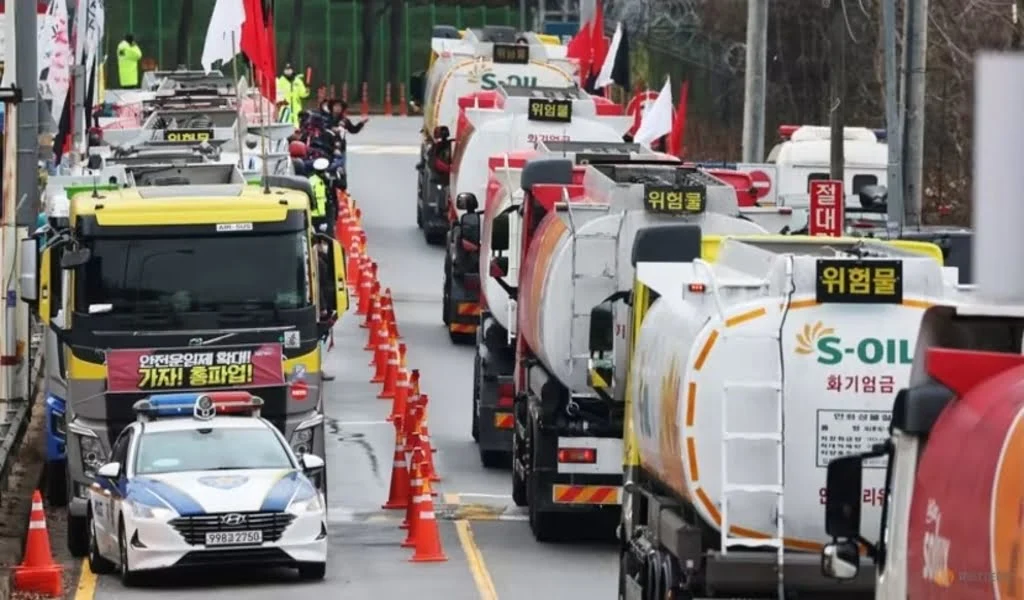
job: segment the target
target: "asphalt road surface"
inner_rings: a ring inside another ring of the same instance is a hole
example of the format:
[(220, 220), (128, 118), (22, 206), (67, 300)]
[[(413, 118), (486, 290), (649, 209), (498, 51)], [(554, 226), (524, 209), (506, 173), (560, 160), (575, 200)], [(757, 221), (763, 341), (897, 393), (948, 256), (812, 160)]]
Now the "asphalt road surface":
[(337, 325), (334, 348), (327, 356), (327, 368), (337, 379), (327, 384), (326, 412), (330, 422), (328, 444), (330, 544), (328, 573), (324, 582), (300, 583), (292, 571), (255, 571), (161, 576), (142, 589), (126, 589), (113, 577), (92, 575), (85, 567), (75, 600), (135, 600), (166, 595), (223, 600), (279, 600), (291, 593), (313, 593), (320, 598), (450, 600), (540, 600), (570, 598), (613, 598), (616, 592), (617, 552), (612, 543), (540, 544), (534, 541), (523, 512), (511, 503), (509, 470), (484, 470), (470, 435), (472, 348), (452, 346), (441, 321), (443, 250), (426, 245), (415, 223), (415, 183), (416, 141), (421, 119), (373, 118), (361, 134), (350, 139), (349, 159), (351, 192), (362, 209), (370, 255), (379, 263), (381, 284), (392, 289), (400, 332), (408, 346), (409, 367), (421, 370), (421, 390), (430, 396), (429, 425), (442, 481), (437, 485), (441, 535), (448, 562), (420, 564), (408, 563), (411, 551), (398, 547), (405, 534), (398, 527), (402, 514), (379, 509), (387, 496), (394, 446), (394, 429), (385, 419), (391, 402), (376, 399), (379, 387), (370, 383), (369, 353), (362, 350), (366, 336), (351, 313)]

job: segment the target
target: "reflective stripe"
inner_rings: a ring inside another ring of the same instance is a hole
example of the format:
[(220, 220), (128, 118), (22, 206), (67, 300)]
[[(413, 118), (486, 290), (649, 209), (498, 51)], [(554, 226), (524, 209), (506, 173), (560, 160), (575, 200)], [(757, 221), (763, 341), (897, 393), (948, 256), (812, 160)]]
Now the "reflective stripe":
[(420, 513), (420, 520), (435, 520), (435, 514), (433, 510), (429, 511), (424, 511)]
[(30, 523), (29, 528), (32, 529), (45, 529), (46, 525), (45, 521), (34, 521)]
[(31, 510), (44, 510), (43, 504), (40, 502), (33, 502), (31, 506)]

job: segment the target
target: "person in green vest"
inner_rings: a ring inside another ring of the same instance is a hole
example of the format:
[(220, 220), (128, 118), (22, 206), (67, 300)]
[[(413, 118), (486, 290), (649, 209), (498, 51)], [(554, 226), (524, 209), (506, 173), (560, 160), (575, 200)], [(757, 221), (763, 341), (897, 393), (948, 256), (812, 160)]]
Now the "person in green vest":
[(139, 88), (139, 63), (143, 57), (142, 52), (133, 35), (129, 33), (124, 38), (117, 46), (117, 56), (119, 83), (121, 88)]
[(297, 128), (299, 124), (299, 114), (303, 109), (303, 101), (309, 97), (310, 93), (302, 78), (298, 76), (290, 63), (285, 65), (282, 74), (277, 80), (276, 88), (278, 105), (282, 107), (282, 116), (286, 116), (287, 121)]

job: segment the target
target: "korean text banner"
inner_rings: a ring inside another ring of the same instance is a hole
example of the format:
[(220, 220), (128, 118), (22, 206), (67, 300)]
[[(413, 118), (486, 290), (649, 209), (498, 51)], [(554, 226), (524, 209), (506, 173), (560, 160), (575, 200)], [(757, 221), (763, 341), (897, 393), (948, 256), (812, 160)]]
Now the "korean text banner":
[(262, 345), (176, 348), (172, 349), (129, 349), (113, 350), (107, 353), (107, 386), (110, 393), (130, 393), (173, 390), (279, 386), (284, 384), (282, 346), (275, 342)]

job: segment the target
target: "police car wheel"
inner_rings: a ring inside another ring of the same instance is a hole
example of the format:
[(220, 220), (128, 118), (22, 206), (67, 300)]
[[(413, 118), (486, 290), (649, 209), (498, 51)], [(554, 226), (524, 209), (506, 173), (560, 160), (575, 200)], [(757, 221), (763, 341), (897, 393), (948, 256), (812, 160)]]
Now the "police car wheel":
[(132, 587), (138, 585), (139, 581), (139, 574), (132, 571), (129, 563), (128, 544), (123, 521), (119, 524), (119, 536), (120, 576), (123, 586), (128, 587)]
[(93, 573), (100, 574), (109, 574), (114, 572), (115, 568), (114, 563), (100, 554), (96, 537), (95, 527), (90, 514), (89, 523), (89, 549), (88, 560), (90, 569)]
[(321, 580), (325, 577), (326, 571), (326, 562), (321, 562), (319, 563), (304, 563), (299, 565), (298, 568), (300, 578), (304, 580)]

